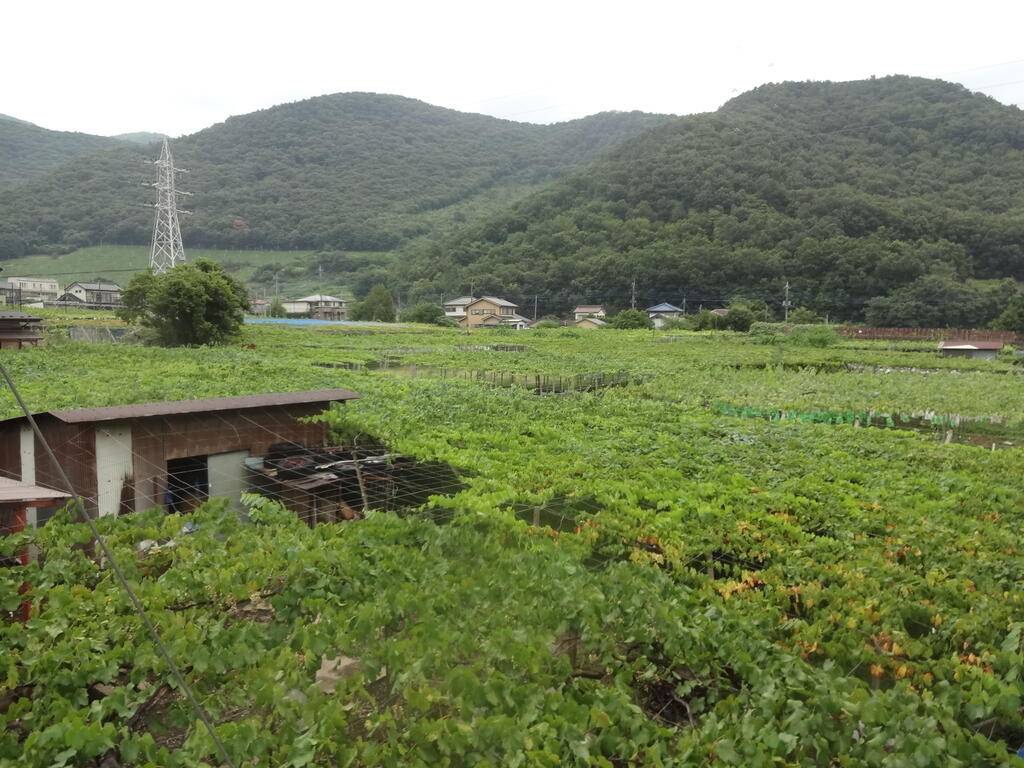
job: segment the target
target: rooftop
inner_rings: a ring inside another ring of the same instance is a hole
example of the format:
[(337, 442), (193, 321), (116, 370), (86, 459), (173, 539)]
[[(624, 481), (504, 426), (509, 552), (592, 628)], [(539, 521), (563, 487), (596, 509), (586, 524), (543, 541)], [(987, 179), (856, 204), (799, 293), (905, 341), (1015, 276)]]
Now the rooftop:
[(16, 320), (28, 322), (41, 322), (42, 318), (18, 311), (10, 310), (6, 310), (4, 311), (0, 311), (0, 320)]
[(106, 291), (110, 291), (114, 292), (122, 290), (120, 286), (114, 283), (106, 282), (83, 282), (77, 281), (68, 286), (69, 289), (76, 285), (81, 287), (86, 290)]
[(315, 294), (298, 299), (290, 300), (296, 302), (307, 302), (311, 303), (316, 302), (336, 302), (345, 303), (345, 300), (341, 298), (328, 295), (319, 294)]
[[(359, 394), (343, 389), (322, 390), (265, 394), (166, 402), (159, 402), (92, 408), (46, 411), (51, 416), (66, 423), (85, 423), (126, 419), (256, 408), (271, 406), (334, 402), (360, 398)], [(4, 420), (13, 421), (24, 417)]]
[(463, 296), (458, 298), (442, 302), (444, 306), (459, 306), (468, 304), (476, 301), (476, 297), (467, 296)]
[(68, 493), (22, 482), (0, 476), (0, 503), (11, 503), (35, 501), (54, 499), (71, 498)]
[(1004, 348), (1004, 343), (999, 341), (975, 341), (953, 340), (946, 340), (939, 343), (939, 349), (980, 350), (1000, 350)]
[(645, 310), (647, 312), (683, 312), (682, 309), (666, 302), (664, 302), (651, 307), (650, 307)]
[(486, 300), (500, 307), (518, 307), (518, 305), (503, 299), (491, 296), (484, 296), (474, 301), (479, 301)]

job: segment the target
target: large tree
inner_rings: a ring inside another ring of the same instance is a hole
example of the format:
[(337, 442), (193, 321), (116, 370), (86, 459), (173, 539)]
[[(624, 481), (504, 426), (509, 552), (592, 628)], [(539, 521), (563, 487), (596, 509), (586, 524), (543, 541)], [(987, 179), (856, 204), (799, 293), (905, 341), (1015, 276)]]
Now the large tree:
[(195, 262), (177, 266), (163, 274), (141, 273), (134, 276), (123, 294), (124, 307), (116, 312), (121, 319), (152, 329), (158, 343), (169, 346), (185, 346), (223, 343), (238, 336), (249, 301), (245, 287), (226, 272), (221, 265), (201, 258)]
[(364, 300), (355, 305), (350, 314), (351, 319), (361, 321), (395, 322), (395, 307), (391, 296), (382, 284), (376, 284), (368, 293)]

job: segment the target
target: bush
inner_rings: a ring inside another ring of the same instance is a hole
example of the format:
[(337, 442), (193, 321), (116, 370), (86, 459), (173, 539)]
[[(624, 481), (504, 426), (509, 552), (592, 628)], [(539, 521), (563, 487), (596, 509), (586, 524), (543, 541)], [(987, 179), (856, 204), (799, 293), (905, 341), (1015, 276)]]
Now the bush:
[(399, 319), (403, 322), (428, 324), (433, 325), (449, 325), (445, 321), (450, 319), (445, 315), (444, 310), (440, 305), (425, 302), (416, 304), (404, 310), (401, 314)]
[(622, 330), (631, 329), (648, 329), (653, 328), (653, 322), (649, 316), (643, 311), (634, 309), (628, 309), (620, 312), (611, 319), (608, 324), (609, 327)]
[(841, 339), (834, 329), (829, 326), (821, 325), (795, 325), (785, 338), (788, 343), (798, 346), (821, 347), (828, 347), (839, 343)]
[(553, 320), (546, 319), (540, 321), (533, 325), (533, 329), (548, 329), (561, 327), (559, 323)]

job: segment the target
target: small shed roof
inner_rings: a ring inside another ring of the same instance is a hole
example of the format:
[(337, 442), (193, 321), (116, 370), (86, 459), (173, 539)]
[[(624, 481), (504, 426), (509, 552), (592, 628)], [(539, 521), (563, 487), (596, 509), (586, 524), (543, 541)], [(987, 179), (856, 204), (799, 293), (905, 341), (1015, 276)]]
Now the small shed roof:
[(44, 500), (70, 498), (70, 494), (60, 491), (22, 482), (7, 478), (0, 477), (0, 503), (13, 503), (39, 501)]
[(666, 302), (664, 302), (648, 308), (647, 308), (646, 312), (683, 312), (682, 309)]
[(726, 308), (718, 308), (710, 310), (710, 313), (717, 316), (727, 316), (730, 310)]
[(25, 322), (41, 322), (43, 318), (36, 316), (32, 316), (22, 312), (10, 310), (11, 311), (0, 311), (0, 320), (15, 320)]
[(603, 311), (603, 305), (577, 305), (573, 311), (575, 315), (575, 313), (595, 313)]
[[(271, 406), (335, 402), (360, 398), (359, 394), (343, 389), (329, 389), (325, 390), (266, 394), (165, 402), (156, 402), (117, 406), (49, 411), (44, 413), (66, 423), (84, 423), (138, 418), (266, 407)], [(12, 421), (23, 417), (3, 421)]]
[(939, 349), (980, 350), (1000, 350), (1004, 347), (1004, 343), (1000, 341), (975, 341), (953, 340), (944, 340), (939, 343)]
[(592, 323), (598, 325), (598, 326), (607, 325), (607, 323), (604, 319), (596, 317), (584, 317), (574, 323), (577, 325), (584, 323)]

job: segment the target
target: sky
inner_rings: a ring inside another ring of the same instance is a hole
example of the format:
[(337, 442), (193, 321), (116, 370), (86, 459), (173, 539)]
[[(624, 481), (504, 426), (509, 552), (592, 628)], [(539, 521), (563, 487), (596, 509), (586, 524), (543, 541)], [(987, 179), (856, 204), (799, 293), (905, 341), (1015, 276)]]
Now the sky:
[(628, 0), (556, 0), (399, 2), (392, 0), (295, 1), (264, 3), (215, 0), (156, 3), (114, 0), (9, 2), (4, 9), (0, 53), (0, 112), (51, 129), (110, 135), (142, 130), (185, 136), (236, 115), (324, 94), (353, 91), (400, 94), (445, 107), (520, 121), (550, 123), (613, 109), (683, 114), (712, 111), (731, 98), (760, 84), (790, 80), (849, 80), (893, 74), (939, 77), (988, 94), (1004, 103), (1024, 106), (1024, 2), (898, 0), (850, 2), (707, 2)]

